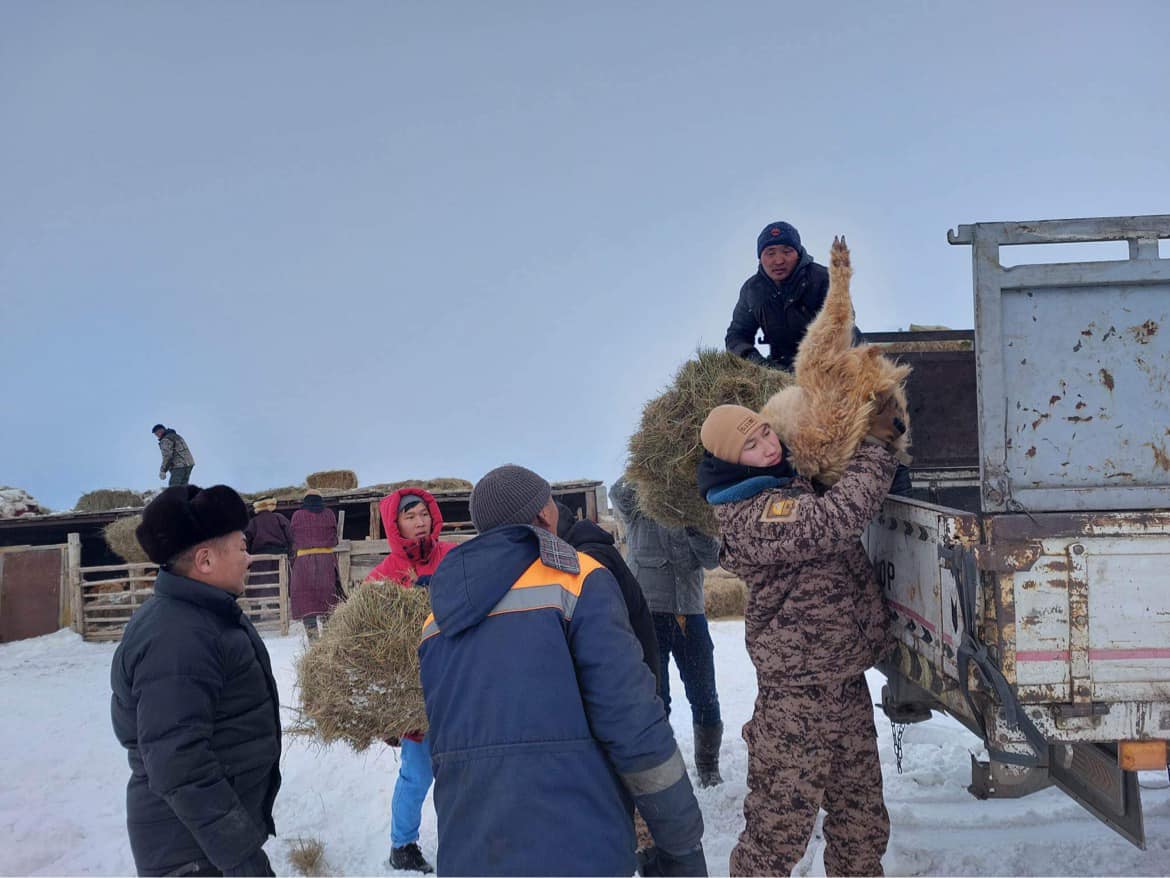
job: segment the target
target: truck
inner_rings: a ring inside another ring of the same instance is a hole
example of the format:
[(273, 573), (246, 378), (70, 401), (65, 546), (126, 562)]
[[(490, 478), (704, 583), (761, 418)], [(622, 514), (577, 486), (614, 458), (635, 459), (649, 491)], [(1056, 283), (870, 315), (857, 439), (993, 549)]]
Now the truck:
[[(915, 455), (911, 497), (889, 496), (864, 538), (893, 615), (898, 646), (879, 667), (886, 677), (881, 706), (894, 723), (922, 722), (937, 710), (953, 716), (983, 740), (987, 759), (972, 757), (972, 793), (979, 797), (1021, 797), (1054, 784), (1135, 845), (1145, 848), (1138, 770), (1166, 770), (1170, 730), (1170, 259), (1159, 258), (1159, 241), (1170, 238), (1170, 215), (965, 224), (948, 233), (949, 244), (972, 247), (975, 331), (871, 334), (866, 340), (885, 345), (915, 368), (907, 387)], [(1004, 265), (1000, 249), (1021, 245), (1064, 245), (1105, 241), (1128, 251), (1128, 259)]]

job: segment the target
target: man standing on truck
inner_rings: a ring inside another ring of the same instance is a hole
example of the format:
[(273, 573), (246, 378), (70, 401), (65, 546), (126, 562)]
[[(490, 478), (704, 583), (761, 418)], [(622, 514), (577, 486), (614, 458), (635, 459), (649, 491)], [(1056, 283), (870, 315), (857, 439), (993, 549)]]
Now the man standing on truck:
[[(798, 347), (808, 327), (824, 303), (829, 288), (829, 279), (826, 267), (815, 262), (802, 246), (799, 231), (789, 223), (777, 221), (765, 227), (757, 238), (758, 269), (743, 283), (725, 338), (725, 346), (728, 351), (757, 364), (781, 370), (791, 370)], [(763, 331), (763, 340), (769, 347), (769, 355), (765, 358), (756, 347), (756, 334)], [(854, 328), (855, 344), (860, 340), (860, 333)]]
[(159, 474), (159, 479), (165, 479), (169, 470), (170, 480), (167, 486), (179, 486), (188, 484), (195, 461), (191, 452), (183, 437), (172, 428), (165, 427), (162, 423), (154, 425), (152, 431), (158, 440), (162, 458)]
[(750, 590), (745, 613), (745, 639), (756, 672), (758, 692), (753, 715), (742, 731), (748, 746), (748, 791), (744, 804), (745, 827), (730, 857), (731, 875), (789, 875), (804, 853), (820, 807), (826, 809), (824, 866), (828, 875), (880, 875), (889, 834), (871, 700), (864, 673), (893, 646), (889, 613), (860, 537), (886, 496), (897, 462), (889, 445), (901, 434), (895, 425), (896, 406), (887, 406), (874, 417), (867, 440), (860, 445), (840, 481), (822, 495), (788, 466), (784, 448), (767, 423), (743, 406), (721, 405), (709, 414), (700, 431), (705, 452), (697, 472), (700, 492), (713, 507), (722, 538), (722, 566), (743, 579)]

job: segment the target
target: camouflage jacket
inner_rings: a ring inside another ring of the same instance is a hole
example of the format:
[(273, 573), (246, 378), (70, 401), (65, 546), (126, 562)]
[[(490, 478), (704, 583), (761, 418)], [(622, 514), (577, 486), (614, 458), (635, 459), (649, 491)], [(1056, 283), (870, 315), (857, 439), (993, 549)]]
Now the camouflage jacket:
[(898, 461), (888, 452), (876, 445), (862, 444), (839, 482), (819, 497), (810, 482), (799, 477), (783, 487), (766, 490), (745, 499), (713, 505), (722, 536), (721, 565), (744, 580), (750, 590), (745, 615), (746, 642), (761, 688), (816, 685), (857, 675), (867, 669), (893, 645), (889, 614), (874, 571), (861, 543), (862, 532), (881, 507)]
[(176, 431), (168, 428), (159, 440), (159, 446), (162, 456), (162, 462), (160, 468), (160, 476), (173, 469), (194, 466), (195, 461), (184, 439)]

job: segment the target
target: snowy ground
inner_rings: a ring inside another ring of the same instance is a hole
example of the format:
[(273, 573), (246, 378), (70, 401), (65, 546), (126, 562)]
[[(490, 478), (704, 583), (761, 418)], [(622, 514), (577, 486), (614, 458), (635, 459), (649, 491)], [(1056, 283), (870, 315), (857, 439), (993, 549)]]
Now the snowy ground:
[[(124, 787), (129, 769), (110, 728), (108, 671), (114, 645), (86, 644), (69, 631), (0, 647), (0, 694), (5, 715), (0, 738), (0, 840), (0, 874), (133, 874), (133, 863), (124, 832)], [(1170, 871), (1170, 791), (1144, 790), (1148, 851), (1133, 848), (1053, 789), (1019, 801), (977, 801), (967, 794), (969, 753), (979, 742), (955, 722), (941, 717), (909, 728), (905, 735), (905, 774), (895, 773), (889, 724), (879, 715), (878, 730), (893, 832), (884, 868), (893, 875), (1163, 875)], [(389, 805), (397, 763), (396, 751), (379, 747), (359, 756), (341, 746), (323, 750), (286, 738), (282, 788), (274, 814), (281, 835), (266, 846), (278, 874), (293, 874), (286, 853), (297, 836), (321, 839), (330, 875), (385, 874), (388, 851)], [(755, 675), (744, 650), (742, 621), (712, 622), (726, 734), (722, 752), (724, 785), (697, 793), (706, 818), (705, 844), (712, 875), (727, 875), (728, 857), (742, 824), (741, 806), (745, 791), (746, 749), (738, 731), (751, 713)], [(304, 642), (299, 626), (291, 636), (266, 639), (286, 705), (295, 698), (293, 663)], [(689, 715), (684, 702), (674, 716), (680, 746), (689, 759), (692, 745)], [(795, 874), (824, 875), (819, 838)], [(435, 848), (435, 817), (429, 801), (424, 810), (422, 846), (432, 856)], [(1147, 786), (1166, 787), (1165, 774), (1145, 776)], [(875, 698), (880, 689), (881, 675), (870, 673)], [(683, 692), (676, 676), (673, 691)]]

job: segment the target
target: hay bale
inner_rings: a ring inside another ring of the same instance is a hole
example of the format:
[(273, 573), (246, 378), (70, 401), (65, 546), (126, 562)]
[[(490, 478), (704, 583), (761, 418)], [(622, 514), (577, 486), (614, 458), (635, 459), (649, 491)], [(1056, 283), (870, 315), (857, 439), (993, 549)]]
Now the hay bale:
[(757, 412), (771, 396), (794, 381), (790, 373), (764, 368), (725, 351), (699, 349), (696, 358), (684, 363), (664, 393), (646, 404), (638, 431), (630, 438), (626, 477), (636, 488), (640, 507), (648, 516), (667, 526), (694, 526), (710, 534), (718, 534), (714, 515), (696, 487), (696, 469), (702, 454), (699, 429), (709, 412), (719, 404), (741, 404)]
[(108, 548), (128, 563), (148, 563), (149, 559), (139, 543), (135, 534), (136, 529), (142, 520), (142, 514), (137, 514), (116, 519), (104, 528), (103, 535)]
[(704, 585), (704, 595), (705, 613), (708, 618), (742, 617), (745, 611), (747, 596), (747, 589), (744, 582), (721, 568), (707, 573)]
[(358, 478), (353, 470), (329, 470), (309, 474), (305, 479), (306, 485), (310, 488), (321, 490), (332, 490), (339, 491), (352, 490), (358, 488)]
[(76, 503), (75, 509), (80, 512), (99, 512), (127, 508), (140, 508), (144, 506), (143, 495), (139, 492), (127, 489), (100, 489), (83, 494)]
[(296, 731), (310, 735), (327, 744), (341, 740), (358, 752), (387, 737), (400, 737), (411, 732), (424, 732), (428, 727), (421, 687), (417, 649), (423, 624), (430, 611), (428, 591), (421, 588), (403, 588), (389, 583), (369, 583), (358, 586), (327, 620), (321, 637), (312, 643), (298, 662), (297, 672), (302, 704), (302, 722)]

